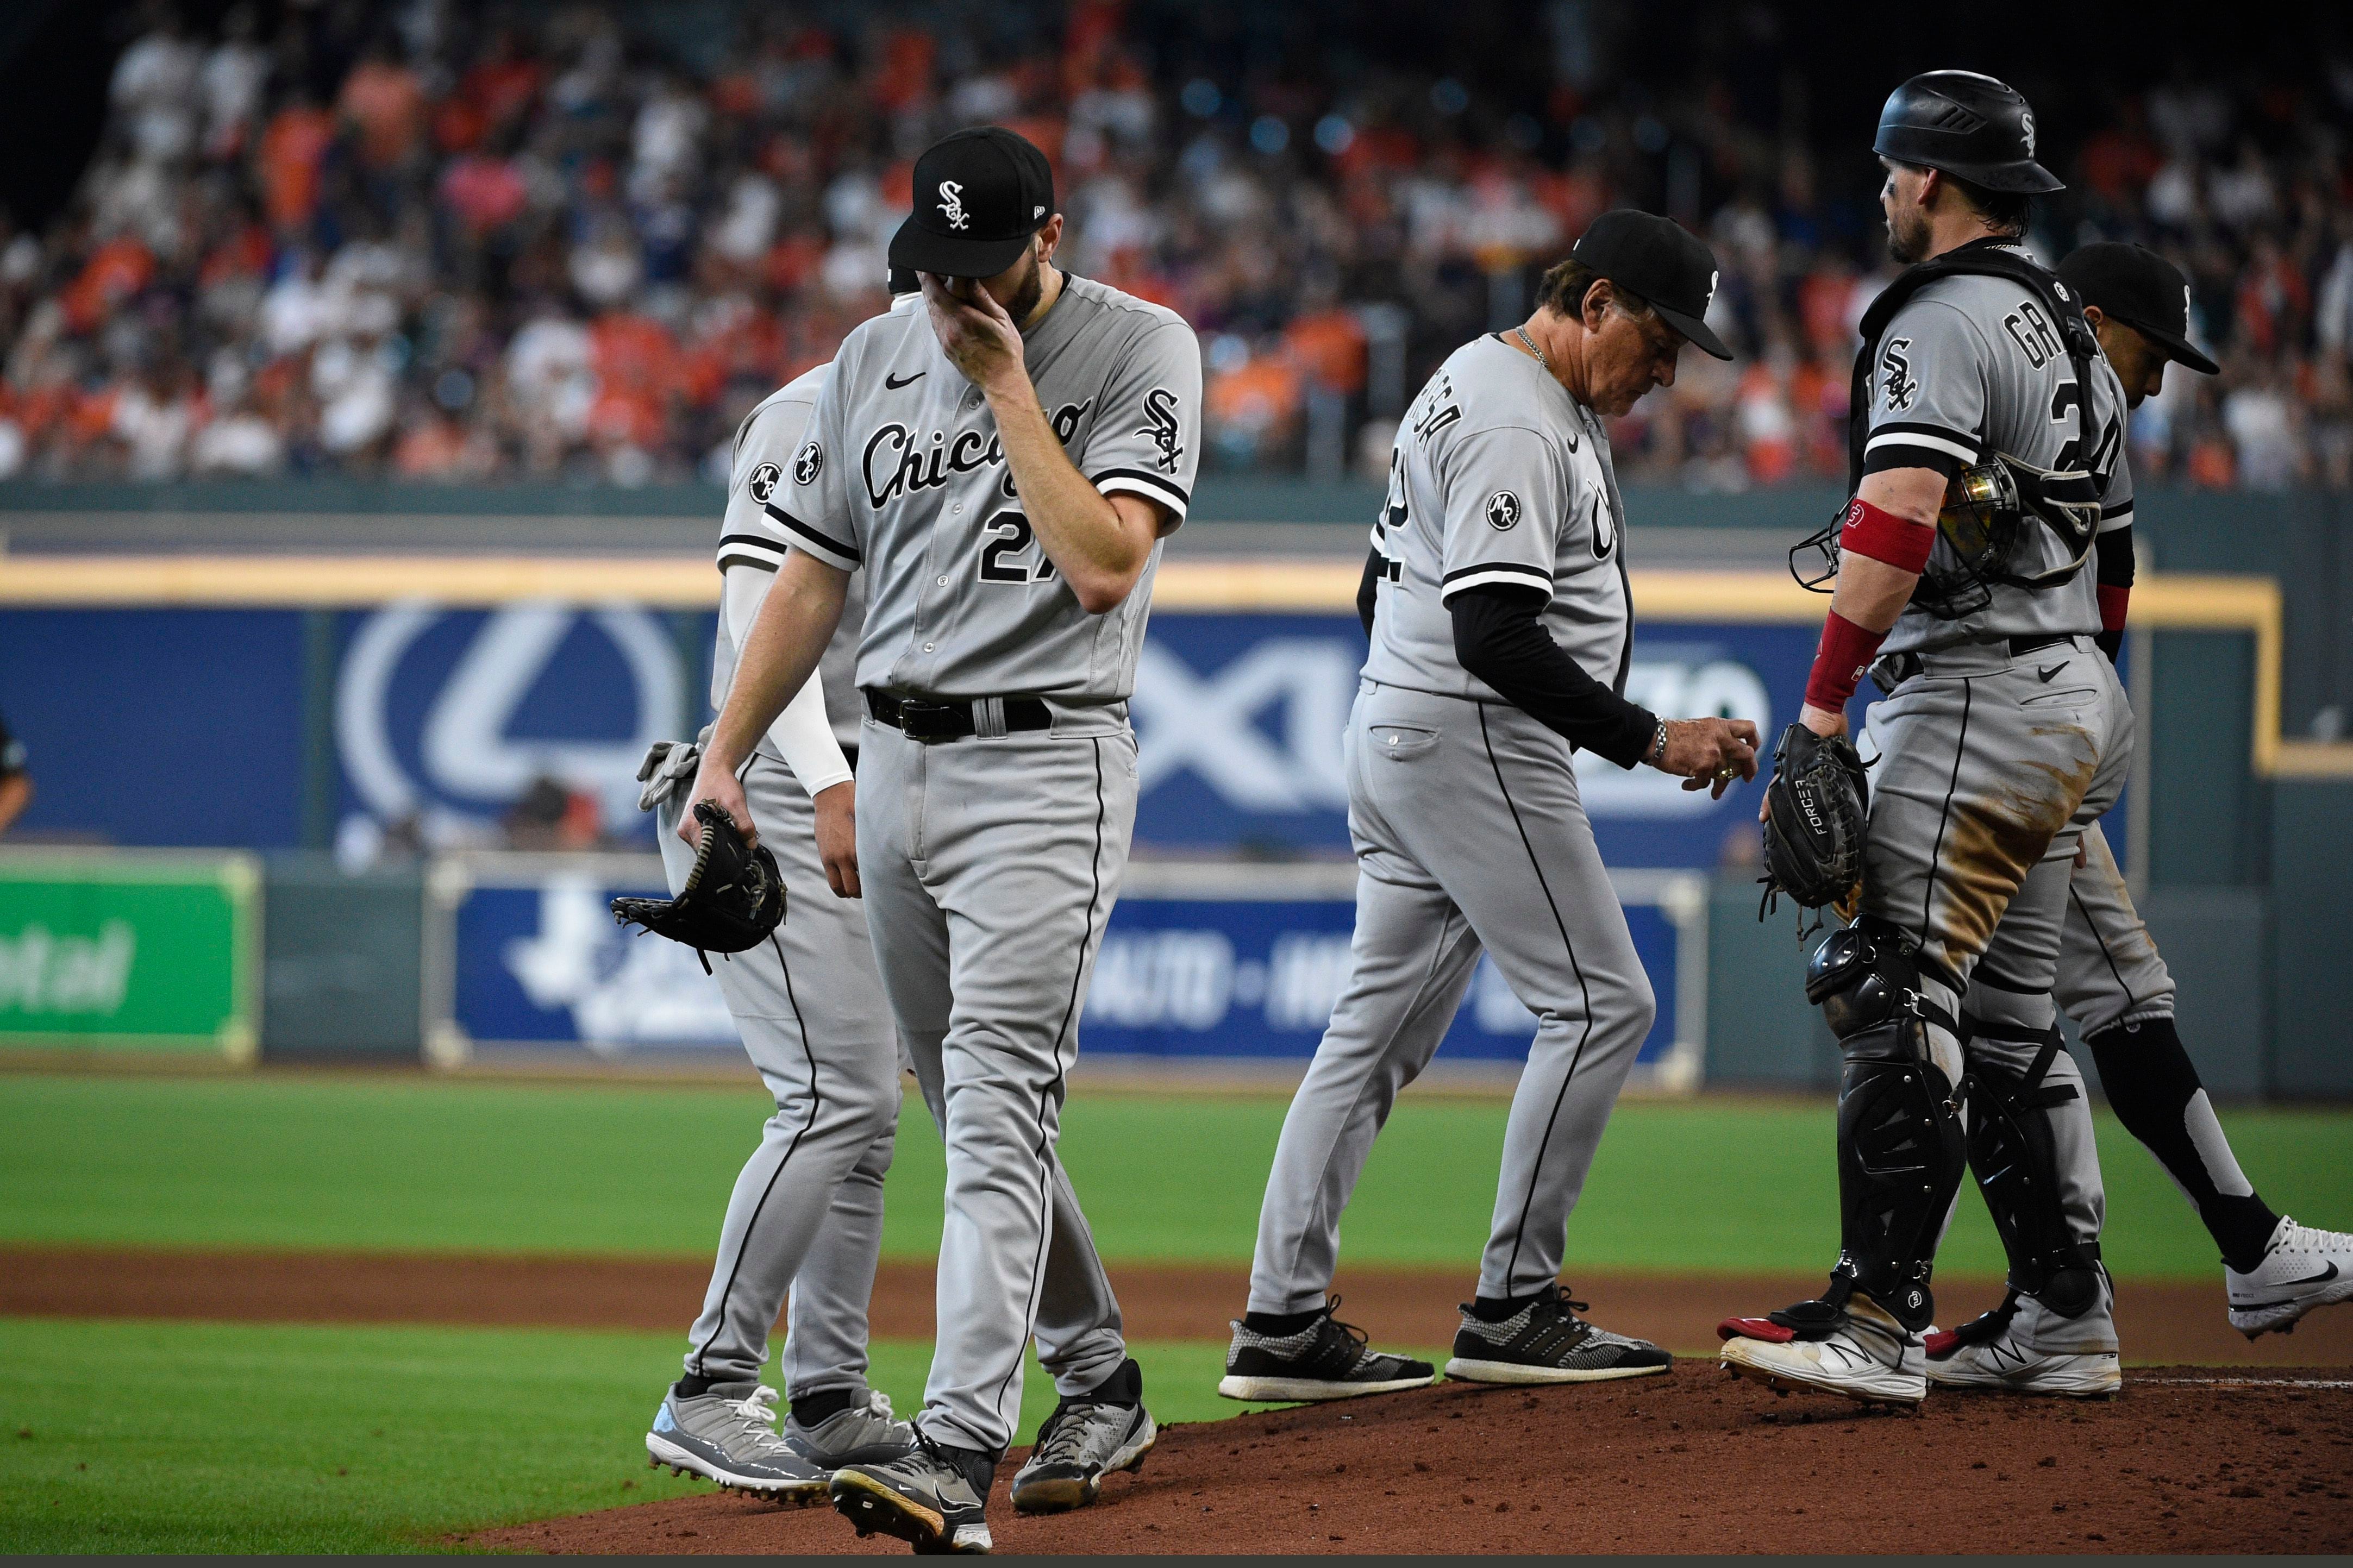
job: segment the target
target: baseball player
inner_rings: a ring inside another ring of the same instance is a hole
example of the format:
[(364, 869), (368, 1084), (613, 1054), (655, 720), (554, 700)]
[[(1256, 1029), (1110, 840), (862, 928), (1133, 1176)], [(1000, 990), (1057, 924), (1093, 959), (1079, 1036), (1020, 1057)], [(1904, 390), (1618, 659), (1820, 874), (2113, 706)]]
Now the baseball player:
[(769, 515), (792, 542), (748, 640), (692, 790), (744, 824), (755, 815), (734, 775), (774, 716), (799, 691), (837, 626), (849, 574), (865, 568), (869, 599), (856, 669), (866, 714), (858, 763), (858, 864), (882, 986), (922, 1077), (940, 1083), (948, 1164), (934, 1355), (913, 1449), (898, 1459), (845, 1467), (831, 1483), (835, 1505), (860, 1527), (905, 1537), (920, 1550), (987, 1551), (985, 1509), (997, 1460), (1014, 1439), (1025, 1341), (1050, 1312), (1095, 1325), (1049, 1367), (1060, 1395), (1012, 1490), (1017, 1508), (1034, 1512), (1091, 1500), (1105, 1474), (1138, 1464), (1156, 1436), (1112, 1295), (1076, 1203), (1056, 1204), (1058, 1122), (1089, 973), (1124, 870), (1136, 797), (1135, 744), (1125, 716), (1161, 539), (1183, 521), (1198, 456), (1201, 364), (1192, 331), (1171, 312), (1052, 266), (1062, 228), (1044, 155), (1018, 134), (988, 128), (952, 135), (916, 162), (913, 212), (892, 243), (890, 262), (921, 276), (923, 306), (866, 321), (847, 338)]
[(26, 752), (23, 744), (8, 729), (4, 719), (0, 719), (0, 835), (4, 835), (31, 802), (33, 786), (26, 766)]
[(1629, 768), (1641, 762), (1715, 790), (1755, 774), (1755, 726), (1717, 717), (1664, 721), (1622, 697), (1633, 639), (1621, 503), (1602, 419), (1625, 414), (1651, 387), (1671, 385), (1683, 344), (1730, 358), (1704, 321), (1717, 275), (1710, 250), (1666, 218), (1626, 209), (1603, 215), (1543, 280), (1535, 312), (1519, 328), (1478, 338), (1451, 354), (1412, 404), (1393, 451), (1390, 485), (1360, 599), (1372, 645), (1346, 733), (1351, 830), (1360, 868), (1349, 980), (1284, 1121), (1263, 1202), (1246, 1315), (1235, 1324), (1220, 1394), (1241, 1400), (1326, 1400), (1417, 1386), (1434, 1380), (1430, 1364), (1372, 1352), (1327, 1301), (1343, 1210), (1397, 1095), (1430, 1060), (1485, 951), (1539, 1024), (1509, 1115), (1492, 1231), (1446, 1374), (1492, 1383), (1561, 1383), (1666, 1373), (1666, 1352), (1587, 1323), (1558, 1283), (1567, 1225), (1615, 1099), (1655, 1016), (1654, 999), (1581, 804), (1572, 754), (1581, 745)]
[[(716, 1265), (681, 1377), (664, 1396), (646, 1441), (651, 1461), (785, 1502), (823, 1501), (832, 1473), (847, 1463), (896, 1458), (913, 1445), (912, 1431), (866, 1384), (868, 1306), (881, 1240), (882, 1184), (892, 1158), (899, 1102), (897, 1040), (875, 970), (856, 872), (853, 765), (858, 734), (849, 668), (860, 617), (852, 605), (823, 659), (824, 669), (759, 737), (741, 776), (793, 898), (788, 919), (764, 945), (712, 964), (748, 1054), (775, 1095), (777, 1109), (736, 1183), (726, 1211)], [(764, 510), (800, 445), (829, 367), (818, 367), (770, 396), (738, 428), (719, 552), (723, 596), (712, 663), (712, 702), (724, 705), (742, 645), (788, 544)], [(660, 743), (647, 759), (645, 803), (657, 810), (666, 875), (674, 892), (683, 888), (695, 857), (676, 833), (700, 747)], [(790, 1294), (785, 1358), (790, 1415), (778, 1436), (775, 1389), (760, 1384), (769, 1334)]]
[[(2149, 1149), (2193, 1204), (2223, 1256), (2231, 1322), (2252, 1339), (2270, 1330), (2286, 1331), (2314, 1307), (2353, 1298), (2353, 1236), (2305, 1226), (2271, 1210), (2243, 1175), (2175, 1027), (2174, 982), (2134, 905), (2098, 823), (2086, 827), (2072, 870), (2054, 994), (2092, 1050), (2109, 1104), (2127, 1129)], [(2189, 341), (2189, 281), (2158, 254), (2133, 244), (2100, 243), (2080, 247), (2061, 264), (2058, 274), (2076, 293), (2131, 408), (2159, 391), (2168, 360), (2210, 375), (2219, 367)], [(1948, 1333), (1927, 1336), (1928, 1376), (1937, 1384), (2034, 1393), (2072, 1392), (2072, 1357), (2039, 1355), (2015, 1340), (2015, 1295), (1992, 1311)], [(2112, 660), (2120, 651), (2134, 563), (2129, 508), (2103, 518), (2096, 551), (2102, 648)]]
[[(2059, 1044), (2052, 994), (2073, 860), (2084, 832), (2117, 796), (2129, 761), (2132, 716), (2106, 657), (2090, 559), (2100, 523), (2126, 515), (2132, 490), (2123, 447), (2124, 394), (2070, 290), (2020, 246), (2031, 196), (2063, 187), (2037, 163), (2031, 109), (2007, 85), (1972, 72), (1937, 71), (1908, 80), (1887, 100), (1876, 137), (1892, 254), (1911, 266), (1865, 313), (1850, 442), (1856, 492), (1840, 524), (1837, 583), (1799, 721), (1817, 737), (1843, 734), (1845, 708), (1865, 666), (1889, 696), (1872, 709), (1862, 752), (1875, 754), (1859, 909), (1811, 959), (1807, 983), (1844, 1053), (1838, 1121), (1842, 1247), (1824, 1298), (1725, 1326), (1724, 1366), (1751, 1378), (1905, 1405), (1926, 1397), (1931, 1262), (1969, 1152), (2011, 1259), (2014, 1342), (2041, 1356), (2066, 1356), (2078, 1393), (2112, 1391), (2118, 1382), (2109, 1285), (2097, 1251), (2105, 1203), (2080, 1076)], [(2031, 1189), (2060, 1182), (2056, 1215)]]

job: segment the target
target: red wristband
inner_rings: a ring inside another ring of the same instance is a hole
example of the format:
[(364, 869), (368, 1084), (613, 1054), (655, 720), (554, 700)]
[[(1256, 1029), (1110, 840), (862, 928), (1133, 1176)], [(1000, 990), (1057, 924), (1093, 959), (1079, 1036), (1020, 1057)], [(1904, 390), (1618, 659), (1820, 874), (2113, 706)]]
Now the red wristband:
[(1936, 539), (1935, 528), (1895, 516), (1857, 497), (1852, 500), (1841, 526), (1840, 543), (1842, 551), (1867, 556), (1916, 575), (1925, 569)]
[(2126, 626), (2130, 589), (2127, 585), (2112, 584), (2100, 584), (2095, 588), (2104, 633), (2118, 633)]
[(1827, 616), (1805, 695), (1807, 704), (1832, 712), (1841, 712), (1853, 694), (1865, 669), (1875, 656), (1888, 633), (1869, 631), (1832, 610)]

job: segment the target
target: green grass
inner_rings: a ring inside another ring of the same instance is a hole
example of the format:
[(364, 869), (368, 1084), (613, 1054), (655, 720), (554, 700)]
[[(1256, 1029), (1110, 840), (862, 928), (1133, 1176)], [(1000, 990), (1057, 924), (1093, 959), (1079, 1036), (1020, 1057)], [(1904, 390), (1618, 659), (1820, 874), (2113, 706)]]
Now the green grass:
[[(725, 1195), (765, 1111), (759, 1092), (627, 1085), (570, 1087), (319, 1078), (204, 1079), (12, 1076), (0, 1079), (0, 1240), (92, 1244), (512, 1250), (702, 1256), (713, 1245)], [(1692, 1103), (1629, 1103), (1617, 1112), (1570, 1229), (1570, 1268), (1748, 1270), (1828, 1266), (1835, 1238), (1835, 1186), (1827, 1103), (1706, 1097)], [(1080, 1091), (1067, 1110), (1062, 1152), (1109, 1258), (1243, 1263), (1249, 1255), (1262, 1184), (1284, 1107), (1280, 1098), (1153, 1097)], [(1469, 1268), (1476, 1258), (1492, 1208), (1504, 1110), (1501, 1102), (1407, 1097), (1373, 1155), (1344, 1233), (1346, 1260)], [(2326, 1110), (2237, 1110), (2224, 1116), (2243, 1165), (2274, 1205), (2322, 1225), (2353, 1216), (2353, 1162), (2342, 1157), (2353, 1115)], [(2216, 1268), (2211, 1242), (2158, 1167), (2103, 1113), (2099, 1129), (2111, 1204), (2106, 1258), (2122, 1275), (2204, 1278)], [(942, 1171), (939, 1142), (918, 1109), (907, 1120), (891, 1183), (886, 1248), (895, 1256), (931, 1256), (937, 1244)], [(2000, 1248), (1978, 1205), (1966, 1198), (1943, 1262), (1950, 1272), (1999, 1272)]]
[[(665, 1379), (676, 1373), (680, 1336), (550, 1331), (0, 1321), (0, 1553), (72, 1552), (338, 1552), (430, 1550), (456, 1531), (709, 1489), (647, 1468), (641, 1437)], [(1155, 1415), (1166, 1422), (1218, 1418), (1243, 1408), (1215, 1397), (1219, 1346), (1139, 1344)], [(888, 1341), (876, 1346), (873, 1381), (904, 1410), (917, 1406), (929, 1345)], [(1025, 1394), (1024, 1434), (1051, 1406), (1051, 1392), (1033, 1364)]]

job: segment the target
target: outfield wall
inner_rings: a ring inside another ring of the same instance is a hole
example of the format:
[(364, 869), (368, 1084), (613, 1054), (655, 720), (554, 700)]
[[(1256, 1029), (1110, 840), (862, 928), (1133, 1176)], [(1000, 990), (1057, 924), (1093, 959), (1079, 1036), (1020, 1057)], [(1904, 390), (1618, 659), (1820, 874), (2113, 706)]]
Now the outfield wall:
[[(0, 556), (0, 710), (29, 744), (40, 791), (24, 834), (56, 842), (260, 850), (268, 858), (269, 956), (255, 1026), (268, 1055), (353, 1052), (413, 1058), (451, 1022), (430, 994), (435, 903), (421, 867), (391, 863), (355, 877), (334, 868), (408, 831), (461, 859), (495, 840), (507, 805), (542, 773), (596, 796), (617, 851), (649, 849), (630, 777), (646, 742), (688, 732), (704, 715), (715, 577), (701, 550), (702, 492), (665, 497), (649, 521), (604, 493), (534, 492), (537, 512), (471, 492), (369, 513), (381, 496), (324, 497), (344, 510), (295, 511), (276, 490), (225, 507), (217, 492), (155, 492), (147, 509), (25, 510), (16, 491), (0, 497), (0, 522), (26, 551)], [(2242, 1094), (2353, 1095), (2353, 1058), (2337, 1046), (2353, 994), (2353, 938), (2330, 911), (2352, 877), (2353, 746), (2301, 735), (2335, 680), (2341, 520), (2329, 499), (2166, 498), (2158, 558), (2272, 565), (2273, 575), (2151, 574), (2139, 585), (2125, 671), (2144, 722), (2135, 783), (2109, 828), (2184, 986), (2183, 1018), (2218, 1089)], [(1138, 862), (1208, 862), (1244, 893), (1271, 862), (1345, 863), (1346, 837), (1338, 739), (1364, 647), (1350, 607), (1363, 537), (1352, 525), (1244, 521), (1250, 513), (1340, 514), (1362, 499), (1344, 486), (1311, 497), (1272, 487), (1204, 489), (1204, 518), (1179, 536), (1161, 575), (1134, 706), (1145, 777), (1136, 833)], [(1664, 711), (1724, 711), (1774, 730), (1794, 713), (1821, 606), (1766, 562), (1821, 498), (1636, 498), (1635, 571), (1640, 627), (1630, 693)], [(1755, 786), (1716, 803), (1587, 757), (1580, 776), (1606, 856), (1629, 874), (1696, 876), (1708, 887), (1704, 958), (1676, 962), (1673, 987), (1700, 986), (1679, 1037), (1715, 1083), (1821, 1084), (1828, 1044), (1794, 992), (1801, 956), (1782, 920), (1758, 924), (1749, 906)], [(1116, 973), (1165, 987), (1221, 949), (1188, 937), (1114, 948)], [(1276, 937), (1237, 913), (1177, 930), (1220, 933), (1229, 984), (1261, 985)], [(1289, 1060), (1313, 1043), (1219, 1017), (1238, 1060)], [(1106, 1007), (1089, 1033), (1153, 1058), (1118, 1032), (1145, 1003)], [(424, 527), (434, 549), (353, 551)], [(625, 548), (664, 529), (657, 554)]]

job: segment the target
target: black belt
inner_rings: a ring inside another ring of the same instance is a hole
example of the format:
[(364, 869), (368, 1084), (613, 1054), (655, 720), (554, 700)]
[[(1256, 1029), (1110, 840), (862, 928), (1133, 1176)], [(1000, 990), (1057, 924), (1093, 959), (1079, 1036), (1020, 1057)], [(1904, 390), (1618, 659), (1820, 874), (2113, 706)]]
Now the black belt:
[[(876, 689), (864, 689), (869, 714), (879, 722), (902, 730), (910, 739), (929, 743), (971, 737), (978, 733), (971, 701), (901, 698)], [(1008, 697), (1001, 699), (1006, 731), (1035, 731), (1051, 728), (1052, 712), (1044, 700), (1032, 697)]]
[[(1873, 684), (1885, 695), (1893, 695), (1897, 686), (1920, 673), (1924, 667), (1922, 657), (1916, 653), (1904, 652), (1882, 656), (1868, 668)], [(2040, 636), (2021, 636), (2010, 638), (2006, 646), (2012, 658), (2022, 658), (2038, 650), (2064, 644), (2072, 647), (2082, 634), (2057, 634)]]
[(2035, 637), (2014, 637), (2009, 640), (2009, 650), (2013, 658), (2019, 658), (2038, 650), (2061, 644), (2073, 644), (2077, 634), (2059, 634)]

